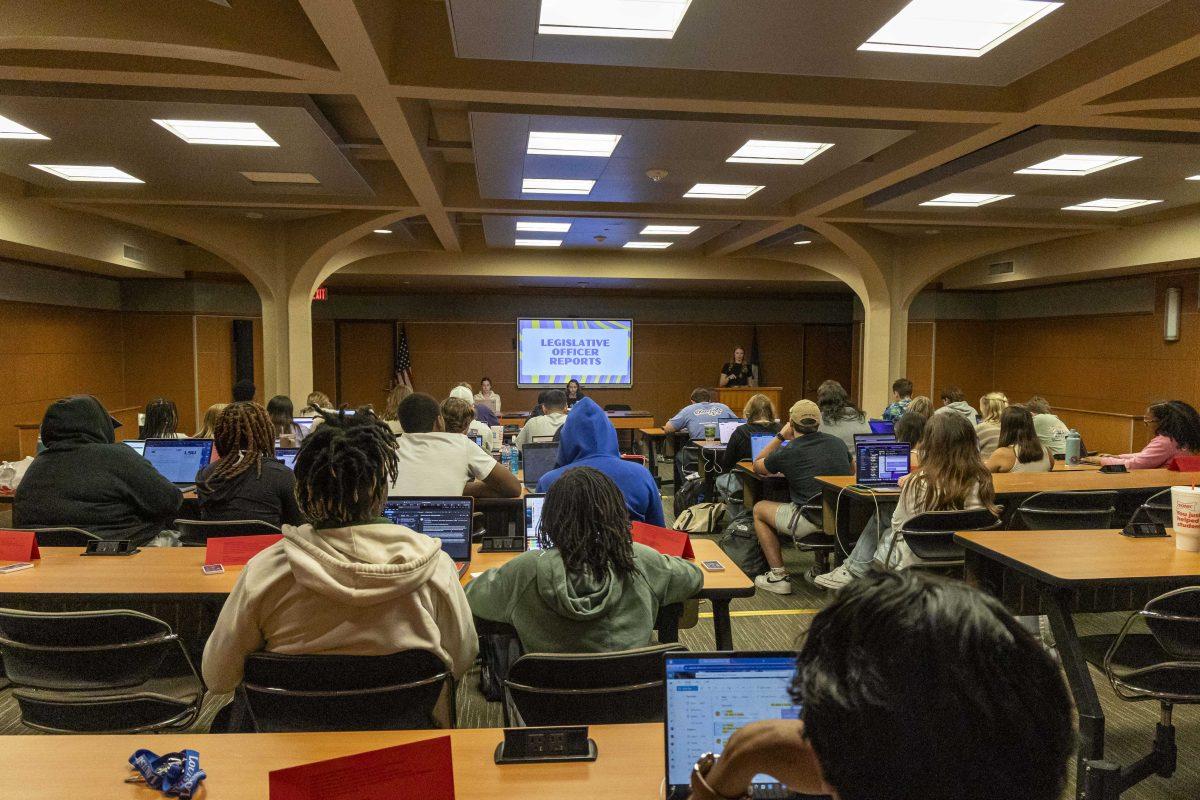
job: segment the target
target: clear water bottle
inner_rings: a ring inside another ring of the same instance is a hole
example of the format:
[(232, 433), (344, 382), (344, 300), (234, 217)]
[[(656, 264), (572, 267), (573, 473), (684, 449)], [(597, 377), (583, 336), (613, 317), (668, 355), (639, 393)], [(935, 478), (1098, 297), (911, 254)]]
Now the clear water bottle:
[(512, 473), (516, 476), (519, 472), (520, 464), (520, 451), (514, 444), (508, 447), (508, 465)]
[(1065, 461), (1067, 465), (1074, 466), (1078, 466), (1081, 462), (1081, 438), (1077, 430), (1071, 428), (1065, 440)]

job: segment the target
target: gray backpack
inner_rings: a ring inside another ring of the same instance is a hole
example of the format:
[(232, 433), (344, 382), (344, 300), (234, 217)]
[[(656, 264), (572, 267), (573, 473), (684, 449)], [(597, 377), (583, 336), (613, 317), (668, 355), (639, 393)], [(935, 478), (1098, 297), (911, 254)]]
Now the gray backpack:
[(767, 572), (769, 567), (761, 548), (754, 527), (752, 510), (743, 508), (726, 526), (723, 534), (718, 541), (719, 546), (738, 566), (747, 575), (753, 577)]

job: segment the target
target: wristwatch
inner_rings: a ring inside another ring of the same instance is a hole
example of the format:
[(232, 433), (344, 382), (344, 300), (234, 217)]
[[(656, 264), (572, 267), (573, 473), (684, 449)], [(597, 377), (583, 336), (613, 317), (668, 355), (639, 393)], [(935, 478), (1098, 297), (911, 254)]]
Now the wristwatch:
[(782, 442), (783, 442), (787, 441), (785, 437), (780, 433), (776, 433), (775, 438)]
[(701, 792), (701, 796), (707, 796), (721, 800), (750, 800), (750, 795), (748, 790), (735, 797), (729, 797), (721, 794), (711, 787), (706, 778), (720, 757), (711, 752), (706, 752), (699, 757), (692, 770), (690, 783), (693, 794)]

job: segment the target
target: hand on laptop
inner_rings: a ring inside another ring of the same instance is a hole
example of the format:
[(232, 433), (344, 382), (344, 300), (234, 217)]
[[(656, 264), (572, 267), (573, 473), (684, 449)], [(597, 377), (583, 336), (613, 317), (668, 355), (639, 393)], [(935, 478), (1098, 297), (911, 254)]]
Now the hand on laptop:
[(724, 746), (722, 755), (705, 777), (705, 781), (717, 794), (705, 791), (701, 783), (693, 776), (691, 797), (695, 800), (717, 800), (721, 798), (736, 798), (745, 796), (752, 779), (758, 774), (768, 774), (787, 785), (793, 791), (805, 794), (821, 795), (830, 793), (830, 788), (825, 784), (817, 758), (803, 735), (803, 723), (799, 720), (774, 719), (750, 723), (734, 733)]

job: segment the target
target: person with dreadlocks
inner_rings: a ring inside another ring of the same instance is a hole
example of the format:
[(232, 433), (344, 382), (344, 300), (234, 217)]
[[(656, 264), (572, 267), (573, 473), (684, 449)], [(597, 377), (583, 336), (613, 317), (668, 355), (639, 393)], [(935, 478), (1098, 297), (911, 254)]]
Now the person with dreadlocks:
[(255, 402), (238, 402), (227, 406), (219, 415), (214, 427), (214, 443), (219, 459), (201, 470), (197, 483), (197, 496), (202, 520), (261, 520), (274, 525), (301, 525), (304, 521), (295, 497), (295, 478), (291, 470), (275, 458), (274, 443), (274, 426), (266, 410)]
[(297, 502), (311, 524), (283, 527), (283, 540), (254, 556), (244, 568), (223, 607), (203, 654), (202, 673), (209, 692), (231, 693), (242, 680), (245, 656), (260, 651), (290, 654), (385, 655), (420, 648), (438, 655), (457, 678), (472, 665), (479, 649), (473, 619), (453, 562), (442, 550), (438, 540), (389, 522), (381, 516), (397, 466), (394, 434), (366, 407), (351, 416), (328, 414), (302, 443), (295, 465)]
[(567, 470), (548, 490), (537, 534), (542, 549), (529, 551), (494, 569), (483, 572), (466, 587), (472, 612), (479, 618), (513, 625), (526, 652), (610, 652), (648, 645), (660, 608), (691, 598), (702, 588), (703, 576), (698, 566), (680, 558), (667, 556), (631, 540), (629, 514), (621, 490), (608, 476), (588, 466)]

